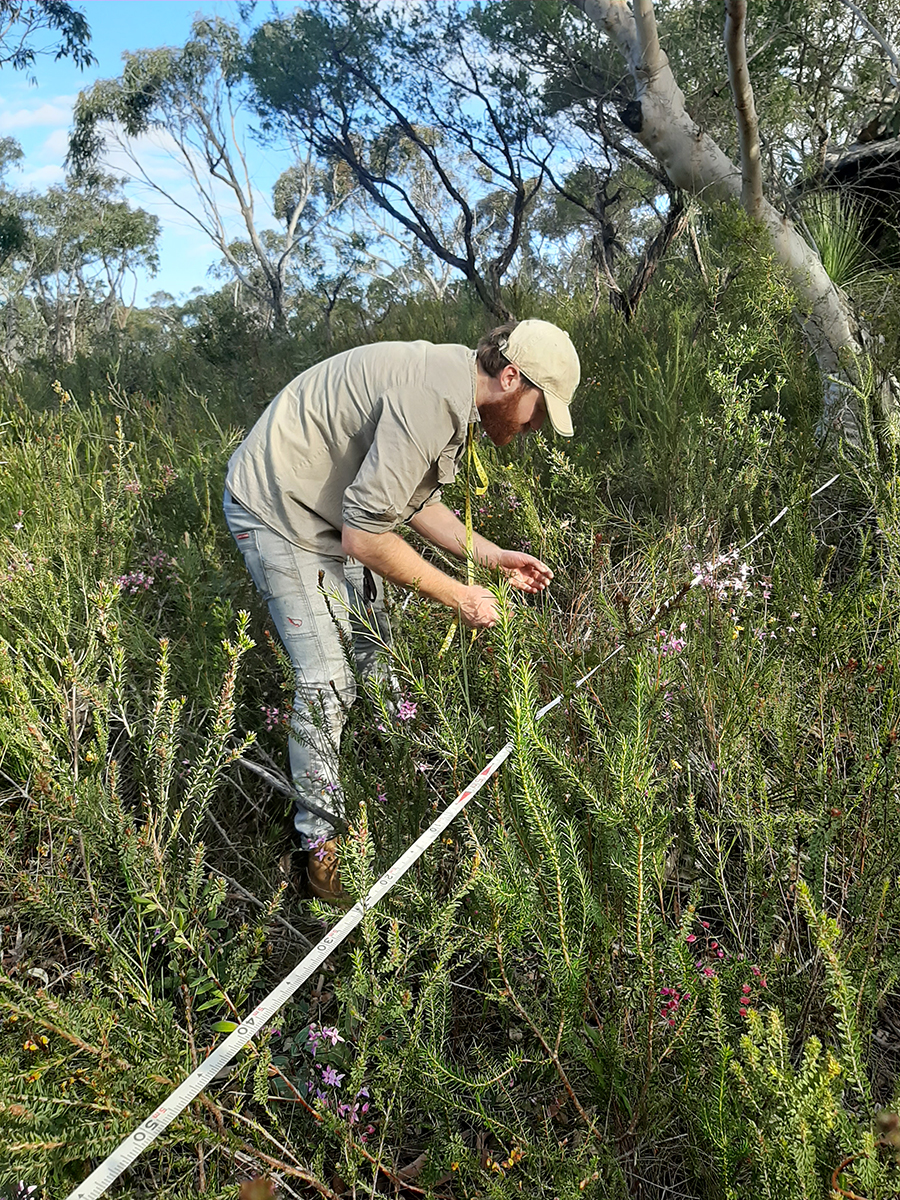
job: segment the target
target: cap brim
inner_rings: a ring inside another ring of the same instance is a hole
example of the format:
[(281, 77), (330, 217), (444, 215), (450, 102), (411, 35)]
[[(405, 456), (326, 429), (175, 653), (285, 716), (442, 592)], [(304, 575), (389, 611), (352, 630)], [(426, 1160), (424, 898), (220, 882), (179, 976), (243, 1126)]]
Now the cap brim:
[(544, 394), (545, 404), (550, 421), (556, 433), (567, 438), (574, 436), (574, 428), (572, 422), (569, 405), (545, 389)]

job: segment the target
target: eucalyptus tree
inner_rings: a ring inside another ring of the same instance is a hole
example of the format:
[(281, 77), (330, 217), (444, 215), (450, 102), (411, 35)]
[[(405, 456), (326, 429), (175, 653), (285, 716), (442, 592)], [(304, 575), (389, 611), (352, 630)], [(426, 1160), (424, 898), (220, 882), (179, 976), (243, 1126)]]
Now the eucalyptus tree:
[[(859, 436), (853, 402), (868, 334), (847, 296), (828, 275), (814, 241), (790, 197), (799, 182), (821, 176), (829, 146), (853, 142), (863, 113), (880, 110), (895, 87), (894, 56), (900, 13), (886, 0), (870, 0), (867, 17), (852, 1), (761, 0), (749, 25), (745, 0), (726, 0), (724, 16), (716, 6), (652, 0), (573, 0), (557, 4), (519, 4), (502, 1), (474, 7), (471, 18), (496, 50), (515, 48), (514, 63), (504, 73), (509, 87), (522, 63), (530, 64), (535, 113), (564, 131), (574, 129), (596, 147), (595, 154), (637, 164), (653, 181), (692, 195), (704, 206), (736, 201), (766, 231), (776, 255), (789, 271), (800, 303), (800, 319), (823, 376), (825, 397), (822, 430), (835, 426), (851, 439)], [(756, 94), (762, 98), (762, 119), (757, 115)], [(881, 394), (890, 403), (887, 380)]]
[[(289, 273), (325, 218), (346, 200), (348, 192), (336, 188), (333, 175), (318, 162), (307, 141), (287, 140), (292, 163), (277, 181), (269, 211), (261, 218), (259, 194), (253, 183), (254, 171), (247, 145), (247, 112), (243, 68), (244, 47), (237, 27), (221, 19), (196, 19), (185, 47), (147, 50), (125, 55), (125, 68), (120, 78), (100, 81), (80, 94), (75, 107), (75, 121), (70, 143), (70, 163), (82, 175), (95, 167), (113, 147), (127, 156), (131, 174), (183, 212), (218, 248), (244, 295), (250, 297), (275, 328), (284, 328)], [(138, 137), (153, 134), (159, 146), (173, 156), (193, 191), (193, 201), (182, 198), (178, 187), (146, 163)], [(229, 213), (237, 209), (243, 234), (236, 238)]]
[(9, 168), (22, 160), (23, 154), (20, 144), (13, 137), (2, 137), (0, 141), (0, 269), (10, 256), (23, 247), (26, 237), (25, 227), (20, 210), (20, 202), (13, 189), (7, 187), (6, 176)]
[(43, 193), (31, 192), (10, 193), (20, 225), (15, 247), (10, 251), (0, 273), (6, 327), (4, 358), (8, 367), (23, 357), (45, 353), (55, 361), (71, 361), (79, 350), (87, 349), (96, 337), (124, 327), (134, 303), (139, 272), (153, 273), (158, 265), (156, 246), (159, 233), (159, 218), (129, 204), (122, 196), (119, 181), (98, 175), (85, 184), (70, 180)]
[[(524, 237), (528, 213), (539, 192), (550, 145), (533, 140), (530, 126), (500, 119), (489, 75), (471, 38), (466, 9), (458, 5), (388, 6), (367, 0), (323, 1), (261, 23), (248, 40), (247, 72), (256, 89), (256, 101), (267, 131), (280, 130), (285, 123), (324, 157), (344, 165), (369, 202), (383, 215), (369, 230), (387, 267), (404, 259), (401, 242), (419, 244), (428, 257), (465, 276), (488, 311), (503, 320), (510, 315), (502, 284)], [(430, 287), (440, 278), (439, 270), (420, 277)], [(407, 271), (417, 256), (406, 256)]]
[[(39, 54), (53, 53), (55, 60), (67, 57), (82, 69), (91, 65), (96, 61), (89, 49), (90, 35), (88, 23), (83, 13), (64, 0), (0, 0), (0, 67), (8, 65), (18, 70), (31, 70)], [(41, 34), (51, 34), (51, 46), (41, 45)]]

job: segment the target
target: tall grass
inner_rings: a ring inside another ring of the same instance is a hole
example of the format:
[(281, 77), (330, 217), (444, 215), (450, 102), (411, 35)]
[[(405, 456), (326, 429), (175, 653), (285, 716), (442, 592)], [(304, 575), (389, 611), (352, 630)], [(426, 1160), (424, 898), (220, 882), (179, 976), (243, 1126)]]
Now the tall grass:
[[(370, 687), (352, 711), (341, 763), (351, 822), (342, 869), (357, 890), (381, 871), (505, 740), (516, 748), (506, 767), (210, 1093), (174, 1123), (112, 1190), (116, 1196), (236, 1196), (241, 1179), (271, 1172), (285, 1195), (574, 1196), (809, 1197), (849, 1193), (887, 1200), (900, 1186), (885, 1110), (900, 1101), (900, 956), (896, 497), (874, 440), (850, 463), (828, 511), (807, 504), (822, 474), (813, 443), (812, 379), (786, 319), (791, 297), (762, 255), (737, 278), (710, 252), (710, 294), (672, 270), (637, 328), (581, 313), (577, 297), (540, 313), (571, 325), (586, 364), (574, 445), (539, 438), (503, 454), (484, 448), (492, 484), (477, 520), (493, 541), (528, 546), (557, 572), (551, 593), (531, 600), (503, 592), (502, 624), (439, 655), (451, 616), (435, 605), (395, 595), (392, 675), (408, 704), (402, 721), (383, 688)], [(64, 1196), (182, 1077), (323, 930), (284, 858), (285, 801), (240, 759), (279, 771), (285, 751), (283, 663), (217, 513), (225, 462), (241, 431), (186, 392), (161, 400), (127, 388), (79, 396), (60, 387), (42, 405), (5, 394), (0, 492), (0, 779), (3, 883), (0, 1054), (0, 1193), (25, 1180), (47, 1197)], [(791, 513), (742, 558), (704, 569), (787, 504)], [(646, 621), (698, 568), (706, 578), (656, 625)], [(422, 315), (431, 337), (449, 336), (436, 307)], [(618, 646), (618, 653), (579, 691), (574, 681)], [(563, 691), (567, 700), (536, 724), (536, 707)]]

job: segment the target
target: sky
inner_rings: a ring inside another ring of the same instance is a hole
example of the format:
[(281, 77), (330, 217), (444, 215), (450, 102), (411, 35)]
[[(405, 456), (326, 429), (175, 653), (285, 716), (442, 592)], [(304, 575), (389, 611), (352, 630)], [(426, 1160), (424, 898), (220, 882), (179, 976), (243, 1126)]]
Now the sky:
[[(7, 66), (0, 69), (0, 137), (15, 137), (23, 147), (24, 160), (9, 176), (7, 183), (14, 188), (42, 190), (62, 182), (73, 108), (78, 92), (98, 80), (121, 75), (123, 52), (167, 46), (183, 46), (188, 39), (195, 15), (219, 15), (238, 24), (238, 4), (231, 0), (88, 0), (72, 5), (84, 13), (91, 29), (91, 50), (98, 62), (83, 72), (63, 58), (56, 62), (51, 54), (38, 56), (32, 72), (15, 71)], [(206, 236), (192, 224), (190, 218), (160, 198), (143, 184), (128, 184), (125, 191), (132, 203), (158, 215), (161, 223), (160, 268), (155, 277), (135, 280), (137, 302), (142, 305), (154, 291), (167, 291), (177, 299), (185, 299), (194, 288), (213, 289), (221, 285), (208, 271), (221, 257)], [(161, 177), (190, 208), (195, 202), (187, 182), (158, 141), (142, 139), (139, 152), (152, 177)], [(289, 163), (248, 141), (247, 148), (260, 203), (266, 209), (273, 182)], [(281, 13), (294, 9), (297, 3), (267, 1), (258, 5), (259, 20), (275, 10)], [(113, 160), (110, 164), (118, 175), (124, 173), (124, 160)], [(235, 236), (240, 234), (240, 224), (234, 223)]]

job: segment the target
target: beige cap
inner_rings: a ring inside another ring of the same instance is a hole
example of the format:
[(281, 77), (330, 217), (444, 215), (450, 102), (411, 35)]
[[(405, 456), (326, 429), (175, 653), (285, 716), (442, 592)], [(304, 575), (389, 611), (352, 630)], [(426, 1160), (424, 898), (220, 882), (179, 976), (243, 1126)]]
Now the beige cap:
[(544, 393), (548, 415), (555, 431), (566, 438), (574, 434), (569, 407), (580, 380), (580, 364), (578, 356), (568, 334), (550, 322), (537, 319), (519, 321), (506, 341), (499, 344), (499, 348), (508, 360), (519, 368), (522, 375)]

